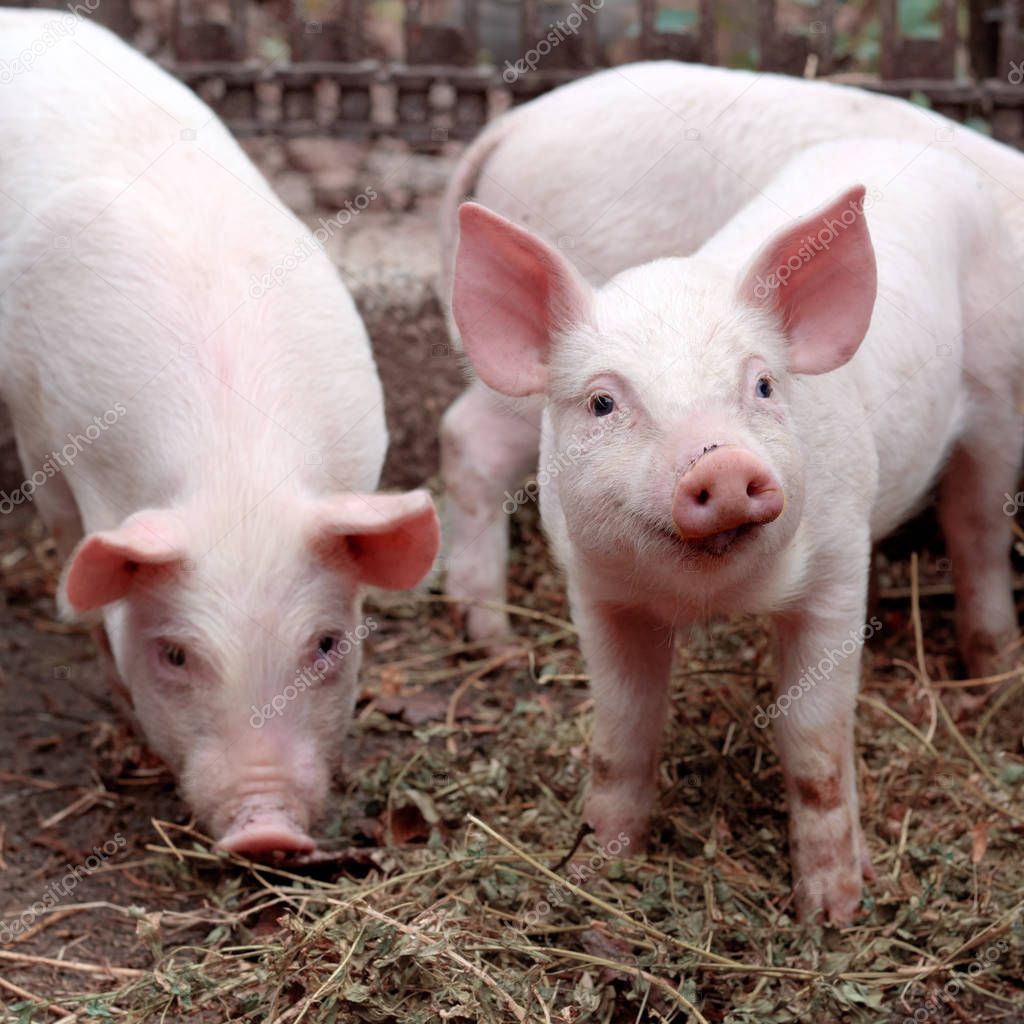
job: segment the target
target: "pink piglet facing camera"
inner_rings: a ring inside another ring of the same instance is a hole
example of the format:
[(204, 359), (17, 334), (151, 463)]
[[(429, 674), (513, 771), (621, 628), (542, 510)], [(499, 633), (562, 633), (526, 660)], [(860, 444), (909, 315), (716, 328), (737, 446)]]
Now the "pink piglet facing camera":
[(675, 634), (711, 617), (766, 614), (773, 622), (781, 713), (773, 716), (790, 812), (790, 845), (797, 910), (806, 920), (850, 921), (872, 870), (859, 819), (852, 727), (864, 638), (870, 546), (918, 509), (935, 480), (944, 474), (941, 516), (957, 577), (959, 635), (971, 671), (982, 676), (1016, 633), (1003, 494), (1013, 490), (1021, 457), (1024, 317), (1013, 246), (986, 244), (1001, 231), (1001, 213), (974, 170), (957, 157), (894, 141), (868, 139), (813, 146), (786, 164), (761, 195), (737, 213), (691, 257), (655, 259), (592, 287), (557, 248), (478, 204), (461, 207), (451, 309), (467, 354), (484, 385), (503, 395), (543, 403), (541, 465), (560, 466), (541, 483), (540, 504), (545, 531), (567, 575), (572, 609), (590, 672), (595, 712), (586, 817), (602, 843), (622, 833), (639, 845), (649, 826)]
[[(218, 119), (192, 92), (105, 30), (82, 20), (75, 23), (76, 42), (5, 85), (0, 120), (6, 155), (1, 171), (0, 280), (0, 392), (11, 413), (26, 477), (43, 481), (31, 495), (66, 560), (59, 598), (65, 612), (102, 624), (113, 661), (148, 741), (175, 772), (186, 802), (223, 848), (248, 854), (313, 848), (311, 832), (327, 795), (332, 766), (344, 753), (364, 641), (377, 626), (361, 609), (367, 586), (404, 590), (417, 584), (433, 565), (439, 544), (439, 523), (428, 493), (376, 493), (387, 444), (382, 391), (366, 331), (335, 267), (317, 245), (294, 259), (295, 239), (309, 232), (282, 204)], [(27, 52), (49, 12), (0, 12), (5, 51)]]

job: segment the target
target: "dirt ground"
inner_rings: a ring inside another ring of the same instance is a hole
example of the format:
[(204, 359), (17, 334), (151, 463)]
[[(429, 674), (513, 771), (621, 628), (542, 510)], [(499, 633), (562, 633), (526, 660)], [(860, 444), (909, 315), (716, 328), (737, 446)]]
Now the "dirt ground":
[[(928, 1020), (1024, 1021), (1020, 854), (1024, 822), (1020, 695), (975, 736), (987, 704), (969, 705), (961, 695), (992, 690), (940, 690), (993, 784), (930, 718), (928, 696), (907, 672), (915, 660), (906, 558), (921, 549), (924, 636), (929, 673), (937, 686), (956, 674), (946, 566), (927, 518), (889, 543), (882, 567), (882, 643), (872, 645), (859, 730), (865, 820), (881, 880), (868, 888), (867, 921), (845, 933), (800, 930), (789, 918), (785, 830), (777, 768), (768, 738), (749, 724), (755, 704), (766, 703), (765, 634), (757, 622), (700, 636), (679, 661), (653, 851), (634, 868), (608, 869), (626, 912), (640, 921), (672, 918), (689, 941), (738, 958), (822, 971), (821, 979), (879, 943), (903, 964), (924, 964), (980, 937), (999, 959), (950, 1005), (924, 1001), (950, 973), (934, 977), (901, 1007), (892, 984), (880, 999), (867, 982), (845, 981), (847, 1002), (753, 982), (743, 994), (712, 983), (681, 989), (700, 1002), (707, 1021), (903, 1021), (919, 1007), (938, 1005)], [(69, 871), (101, 850), (103, 863), (62, 894), (52, 911), (28, 918), (13, 943), (0, 945), (5, 1020), (288, 1020), (308, 985), (291, 990), (263, 974), (249, 999), (190, 1008), (203, 991), (170, 964), (206, 947), (243, 948), (278, 935), (286, 920), (266, 895), (271, 873), (204, 855), (206, 844), (189, 842), (188, 817), (168, 774), (119, 715), (88, 637), (54, 622), (52, 601), (57, 565), (38, 519), (24, 510), (5, 529), (0, 547), (6, 602), (0, 616), (2, 687), (0, 921), (11, 923)], [(446, 858), (495, 848), (467, 819), (473, 814), (549, 865), (568, 849), (578, 822), (589, 708), (573, 637), (551, 626), (567, 614), (562, 586), (547, 561), (533, 509), (519, 520), (510, 601), (543, 621), (518, 618), (531, 657), (496, 666), (461, 645), (446, 608), (428, 596), (375, 609), (382, 625), (370, 641), (356, 728), (322, 834), (336, 855), (298, 875), (336, 895), (355, 894), (376, 880), (415, 875)], [(371, 945), (359, 974), (369, 993), (309, 1019), (387, 1021), (476, 1020), (548, 1020), (538, 1008), (519, 1018), (494, 1001), (482, 981), (470, 985), (463, 1014), (421, 978), (387, 969), (387, 943)], [(552, 1020), (685, 1020), (686, 1015), (610, 966), (561, 974), (566, 991), (557, 999), (558, 971), (547, 965)], [(582, 905), (572, 925), (552, 921), (533, 941), (554, 941), (599, 965), (637, 954), (602, 908)], [(474, 900), (507, 918), (541, 904), (544, 879), (508, 894), (495, 867), (473, 874)], [(446, 896), (422, 882), (403, 893), (401, 904), (419, 920)], [(410, 1010), (394, 1005), (402, 984), (421, 997)], [(670, 885), (673, 872), (690, 877), (680, 906)], [(932, 735), (940, 753), (931, 757), (910, 730)], [(51, 1005), (32, 1014), (19, 991)], [(764, 904), (736, 921), (735, 902)], [(147, 982), (144, 996), (109, 995)], [(269, 1013), (262, 1001), (273, 988), (278, 1009)], [(904, 718), (896, 725), (880, 705)]]
[[(865, 826), (880, 878), (869, 887), (863, 920), (846, 932), (800, 928), (790, 917), (784, 808), (770, 735), (753, 724), (755, 705), (767, 703), (770, 672), (762, 623), (720, 626), (694, 637), (678, 658), (653, 846), (648, 856), (612, 860), (564, 901), (549, 905), (552, 880), (540, 870), (568, 852), (579, 822), (590, 708), (562, 585), (546, 554), (533, 507), (517, 515), (510, 592), (521, 648), (501, 662), (461, 643), (449, 605), (429, 591), (373, 608), (381, 624), (368, 643), (357, 722), (321, 835), (327, 852), (319, 865), (263, 868), (212, 854), (193, 832), (169, 774), (138, 738), (116, 704), (87, 634), (56, 622), (52, 600), (59, 567), (51, 544), (30, 507), (0, 520), (0, 702), (0, 1019), (7, 1021), (652, 1021), (807, 1022), (917, 1020), (1024, 1022), (1024, 694), (1016, 683), (964, 687), (952, 637), (950, 567), (928, 515), (893, 537), (879, 557), (881, 634), (869, 645), (858, 734)], [(463, 379), (434, 296), (436, 189), (408, 187), (344, 238), (337, 254), (371, 328), (386, 388), (392, 446), (384, 483), (401, 487), (436, 481), (437, 421)], [(274, 147), (260, 153), (273, 176), (288, 175), (300, 210), (309, 198)], [(8, 437), (0, 447), (0, 490), (22, 480)], [(919, 556), (920, 604), (911, 598), (911, 557)], [(961, 978), (956, 998), (939, 999), (943, 984)], [(78, 879), (68, 868), (95, 866)]]

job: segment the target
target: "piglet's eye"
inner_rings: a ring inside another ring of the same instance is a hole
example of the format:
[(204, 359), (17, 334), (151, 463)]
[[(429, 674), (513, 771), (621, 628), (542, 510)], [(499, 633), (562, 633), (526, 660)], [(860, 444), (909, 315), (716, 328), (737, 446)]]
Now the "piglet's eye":
[(615, 403), (611, 396), (604, 392), (598, 392), (590, 396), (588, 403), (591, 412), (597, 417), (601, 417), (609, 415), (615, 409)]
[(328, 635), (321, 638), (318, 643), (318, 649), (320, 653), (326, 655), (333, 649), (335, 641), (333, 636)]
[(181, 668), (185, 666), (186, 662), (186, 653), (183, 647), (176, 644), (164, 643), (162, 650), (162, 657), (168, 664), (176, 668)]
[(767, 377), (762, 377), (758, 379), (755, 389), (757, 397), (765, 399), (770, 398), (773, 392), (773, 387), (771, 379)]

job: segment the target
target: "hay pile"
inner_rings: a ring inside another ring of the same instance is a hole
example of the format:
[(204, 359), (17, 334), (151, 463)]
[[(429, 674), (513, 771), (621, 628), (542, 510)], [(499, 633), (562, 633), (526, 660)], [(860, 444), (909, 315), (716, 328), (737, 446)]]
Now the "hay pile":
[[(156, 820), (144, 848), (108, 870), (124, 873), (126, 898), (60, 906), (19, 943), (0, 947), (1, 988), (10, 1021), (222, 1021), (327, 1024), (331, 1022), (734, 1022), (1024, 1021), (1024, 764), (1020, 735), (1024, 690), (1019, 676), (969, 687), (956, 680), (947, 566), (924, 556), (882, 566), (881, 632), (870, 644), (858, 724), (863, 820), (880, 880), (870, 885), (861, 921), (845, 931), (799, 927), (792, 918), (781, 778), (769, 732), (754, 725), (754, 707), (770, 700), (766, 633), (760, 624), (717, 626), (692, 640), (676, 659), (673, 707), (651, 850), (641, 857), (598, 847), (587, 837), (568, 865), (551, 870), (572, 848), (579, 826), (590, 712), (585, 679), (561, 589), (532, 533), (514, 568), (513, 607), (522, 647), (493, 659), (458, 640), (446, 601), (427, 595), (381, 610), (358, 716), (359, 747), (329, 832), (335, 844), (302, 865), (258, 865), (215, 853), (189, 826)], [(121, 936), (125, 963), (78, 959), (66, 936), (101, 927)]]

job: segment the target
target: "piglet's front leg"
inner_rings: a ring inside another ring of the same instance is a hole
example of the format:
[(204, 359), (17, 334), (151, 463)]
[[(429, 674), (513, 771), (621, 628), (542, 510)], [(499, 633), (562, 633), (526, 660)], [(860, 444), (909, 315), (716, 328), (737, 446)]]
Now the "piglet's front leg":
[(597, 842), (602, 845), (627, 837), (630, 853), (640, 851), (645, 843), (651, 810), (657, 794), (656, 767), (666, 715), (666, 694), (673, 650), (673, 630), (656, 622), (643, 610), (590, 603), (573, 599), (573, 611), (591, 678), (594, 713), (590, 758), (591, 776), (585, 807), (585, 819), (595, 830)]
[(775, 700), (768, 713), (774, 720), (775, 738), (784, 773), (790, 818), (790, 849), (797, 914), (802, 921), (846, 924), (853, 918), (861, 898), (862, 878), (875, 878), (859, 821), (853, 734), (855, 704), (859, 684), (862, 643), (871, 630), (857, 614), (826, 619), (806, 613), (777, 623), (777, 661), (780, 671)]

